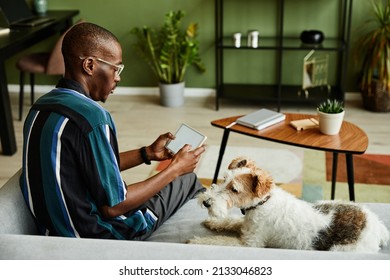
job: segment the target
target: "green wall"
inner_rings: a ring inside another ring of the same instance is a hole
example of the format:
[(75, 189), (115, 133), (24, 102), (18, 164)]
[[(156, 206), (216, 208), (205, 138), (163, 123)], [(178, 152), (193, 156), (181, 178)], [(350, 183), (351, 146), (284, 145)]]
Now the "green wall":
[[(199, 37), (202, 57), (206, 65), (207, 70), (205, 74), (200, 74), (191, 68), (186, 77), (186, 83), (187, 87), (210, 88), (215, 88), (214, 23), (214, 0), (82, 0), (48, 0), (48, 9), (77, 9), (81, 12), (75, 20), (80, 18), (104, 26), (118, 36), (123, 48), (123, 57), (125, 68), (120, 86), (138, 87), (149, 86), (155, 86), (156, 82), (149, 69), (133, 50), (131, 46), (134, 39), (130, 33), (131, 27), (144, 25), (155, 26), (160, 26), (167, 11), (180, 9), (187, 12), (183, 23), (198, 22), (200, 28)], [(339, 0), (286, 0), (289, 11), (285, 14), (285, 32), (292, 36), (299, 36), (300, 30), (309, 29), (322, 29), (327, 37), (336, 33), (337, 23), (333, 17), (338, 11)], [(225, 6), (230, 17), (226, 17), (225, 32), (230, 33), (238, 31), (245, 32), (249, 29), (255, 28), (260, 30), (260, 36), (273, 35), (277, 27), (275, 17), (276, 12), (274, 4), (276, 0), (225, 0), (231, 3)], [(230, 70), (226, 74), (236, 80), (250, 82), (259, 77), (265, 81), (274, 79), (274, 61), (271, 53), (257, 56), (261, 63), (257, 64), (256, 59), (248, 58), (254, 54), (249, 54), (234, 52), (231, 56), (231, 61), (225, 61)], [(367, 15), (368, 0), (354, 0), (353, 11), (351, 47), (358, 31), (358, 27)], [(347, 86), (347, 91), (357, 91), (357, 80), (358, 72), (354, 60), (350, 58), (347, 76), (348, 81)], [(291, 64), (289, 59), (287, 64), (296, 67), (297, 71), (288, 71), (292, 75), (283, 74), (292, 81), (299, 80), (301, 66), (299, 56), (303, 54), (291, 56)], [(18, 84), (18, 73), (15, 68), (15, 62), (18, 55), (8, 60), (6, 64), (9, 83)], [(56, 38), (51, 38), (25, 51), (25, 52), (49, 50)], [(55, 83), (56, 79), (52, 78), (38, 77), (37, 84), (44, 84)], [(253, 67), (244, 77), (240, 67)]]

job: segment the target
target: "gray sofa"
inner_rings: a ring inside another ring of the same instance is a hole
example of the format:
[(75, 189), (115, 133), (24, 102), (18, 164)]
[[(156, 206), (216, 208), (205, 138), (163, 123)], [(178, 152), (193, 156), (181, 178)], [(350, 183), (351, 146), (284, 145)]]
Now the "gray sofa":
[[(311, 251), (221, 246), (193, 245), (185, 244), (185, 241), (191, 238), (195, 235), (200, 236), (215, 234), (209, 231), (199, 224), (207, 217), (207, 211), (198, 206), (195, 200), (190, 201), (183, 207), (156, 232), (151, 237), (148, 241), (126, 241), (91, 239), (82, 239), (55, 237), (38, 236), (33, 220), (25, 204), (19, 188), (18, 179), (20, 174), (19, 170), (0, 190), (0, 259), (12, 260), (35, 259), (116, 259), (135, 259), (139, 260), (154, 259), (182, 259), (186, 260), (193, 259), (199, 260), (218, 259), (266, 259), (270, 260), (291, 259), (311, 260), (316, 259), (390, 259), (390, 244), (375, 254), (348, 253), (336, 252)], [(384, 222), (390, 229), (390, 204), (378, 204), (367, 204)]]

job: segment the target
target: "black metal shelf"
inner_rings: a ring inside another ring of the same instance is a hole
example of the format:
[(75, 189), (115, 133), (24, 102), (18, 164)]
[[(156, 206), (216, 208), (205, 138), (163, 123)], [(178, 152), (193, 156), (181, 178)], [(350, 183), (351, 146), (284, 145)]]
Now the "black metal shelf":
[(344, 40), (336, 38), (326, 38), (326, 39), (322, 44), (318, 45), (308, 45), (302, 44), (301, 40), (300, 39), (292, 38), (283, 38), (283, 42), (282, 49), (285, 50), (309, 50), (314, 49), (317, 51), (344, 51), (346, 47), (346, 43)]
[[(291, 103), (304, 104), (317, 104), (328, 98), (336, 98), (343, 101), (345, 94), (344, 86), (345, 84), (345, 75), (348, 59), (349, 43), (352, 9), (353, 0), (340, 0), (339, 27), (338, 33), (335, 38), (327, 37), (321, 45), (304, 45), (299, 38), (285, 36), (284, 29), (285, 0), (275, 0), (275, 4), (277, 8), (277, 17), (278, 27), (275, 36), (269, 37), (259, 37), (258, 48), (247, 47), (245, 43), (248, 38), (242, 37), (243, 44), (238, 48), (235, 47), (232, 38), (223, 33), (224, 2), (233, 1), (235, 0), (215, 0), (215, 21), (216, 33), (215, 37), (216, 45), (216, 110), (219, 110), (219, 102), (221, 98), (240, 100), (268, 102), (275, 102), (279, 111), (283, 104)], [(337, 56), (337, 60), (334, 71), (336, 71), (336, 80), (330, 87), (329, 91), (327, 87), (311, 88), (299, 95), (302, 85), (292, 85), (284, 84), (282, 74), (284, 56), (287, 52), (302, 51), (310, 51), (313, 50), (321, 52), (332, 52)], [(247, 84), (231, 83), (225, 78), (224, 71), (224, 61), (231, 53), (231, 51), (270, 51), (275, 53), (276, 78), (269, 84)]]
[(221, 89), (223, 95), (219, 97), (239, 100), (252, 101), (277, 102), (280, 99), (284, 101), (282, 102), (287, 104), (296, 103), (303, 103), (318, 104), (325, 99), (329, 97), (340, 99), (342, 98), (342, 90), (336, 86), (330, 86), (330, 90), (326, 87), (319, 87), (308, 89), (306, 95), (304, 90), (302, 90), (301, 86), (293, 85), (281, 85), (280, 93), (280, 97), (278, 95), (278, 85), (250, 84), (228, 84), (224, 83)]
[[(336, 38), (327, 38), (323, 43), (319, 45), (315, 45), (303, 44), (299, 39), (286, 37), (281, 39), (276, 37), (262, 37), (259, 41), (259, 46), (256, 48), (248, 47), (244, 45), (238, 48), (235, 47), (230, 37), (225, 37), (217, 43), (217, 47), (225, 49), (246, 50), (251, 50), (255, 51), (262, 50), (310, 50), (314, 49), (317, 51), (344, 51), (347, 43), (340, 39)], [(244, 42), (247, 40), (246, 37), (242, 37)], [(281, 44), (278, 42), (282, 42)]]

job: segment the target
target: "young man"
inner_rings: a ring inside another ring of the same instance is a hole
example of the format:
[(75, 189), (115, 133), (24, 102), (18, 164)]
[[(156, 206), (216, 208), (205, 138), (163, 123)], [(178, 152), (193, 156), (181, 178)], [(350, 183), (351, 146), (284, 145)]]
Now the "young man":
[[(109, 113), (96, 102), (105, 102), (120, 80), (120, 74), (124, 67), (122, 63), (122, 49), (116, 37), (109, 31), (94, 24), (85, 22), (76, 25), (70, 29), (64, 37), (62, 48), (65, 65), (65, 74), (55, 89), (40, 98), (32, 107), (26, 119), (24, 126), (23, 172), (20, 181), (23, 194), (42, 234), (58, 236), (144, 240), (189, 199), (193, 198), (203, 188), (193, 172), (201, 155), (205, 150), (204, 146), (193, 150), (187, 144), (173, 158), (165, 147), (166, 142), (175, 137), (170, 133), (160, 135), (150, 146), (119, 153), (114, 122)], [(161, 161), (172, 157), (171, 164), (158, 174), (144, 181), (126, 186), (121, 177), (120, 172), (143, 163), (150, 164), (151, 160)]]

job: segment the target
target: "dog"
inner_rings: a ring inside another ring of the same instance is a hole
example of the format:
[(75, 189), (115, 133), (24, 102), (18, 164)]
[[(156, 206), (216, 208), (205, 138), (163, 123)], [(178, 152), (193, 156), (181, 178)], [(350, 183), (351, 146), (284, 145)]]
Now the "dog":
[[(191, 244), (202, 244), (259, 247), (309, 250), (347, 251), (364, 252), (377, 252), (381, 246), (386, 246), (389, 240), (389, 231), (373, 212), (362, 205), (352, 202), (330, 201), (319, 201), (315, 203), (310, 203), (299, 199), (277, 186), (269, 173), (256, 166), (255, 162), (245, 157), (238, 157), (231, 162), (222, 184), (214, 185), (203, 193), (198, 196), (199, 203), (208, 209), (208, 218), (202, 223), (208, 228), (214, 231), (234, 233), (234, 236), (220, 235), (222, 236), (195, 237), (187, 242)], [(228, 211), (233, 207), (239, 207), (245, 215), (233, 217)]]

